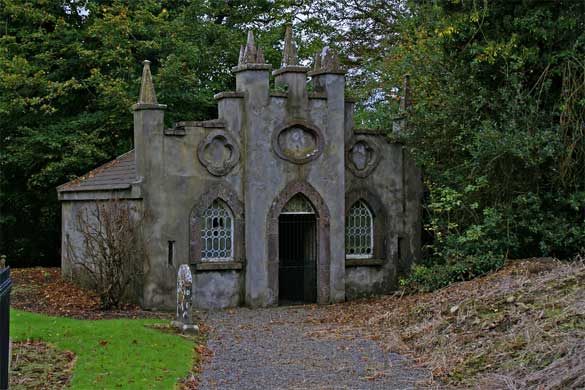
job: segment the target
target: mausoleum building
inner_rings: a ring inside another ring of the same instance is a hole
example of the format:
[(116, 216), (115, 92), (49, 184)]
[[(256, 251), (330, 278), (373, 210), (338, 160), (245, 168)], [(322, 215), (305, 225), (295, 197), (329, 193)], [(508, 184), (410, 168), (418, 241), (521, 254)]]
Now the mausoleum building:
[[(165, 105), (157, 102), (148, 60), (144, 64), (139, 101), (134, 106), (134, 149), (79, 179), (59, 187), (58, 192), (62, 207), (62, 268), (64, 275), (76, 279), (82, 271), (68, 256), (67, 247), (81, 248), (85, 243), (76, 228), (75, 219), (80, 210), (95, 207), (96, 202), (115, 198), (139, 207), (145, 215), (146, 251), (143, 283), (137, 298), (145, 308), (175, 307), (177, 272), (181, 264), (189, 264), (193, 277), (193, 306), (199, 308), (221, 308), (245, 305), (255, 307), (300, 302), (331, 303), (388, 292), (397, 287), (398, 274), (419, 257), (421, 224), (420, 203), (422, 190), (421, 175), (401, 143), (390, 141), (386, 131), (359, 128), (354, 125), (354, 102), (345, 95), (345, 75), (334, 52), (326, 48), (316, 58), (312, 70), (298, 63), (296, 50), (290, 29), (286, 33), (282, 67), (272, 72), (250, 32), (246, 46), (241, 49), (239, 63), (232, 70), (236, 80), (235, 91), (217, 93), (218, 118), (206, 121), (182, 121), (169, 128), (164, 127)], [(390, 127), (399, 132), (402, 121), (398, 118)]]

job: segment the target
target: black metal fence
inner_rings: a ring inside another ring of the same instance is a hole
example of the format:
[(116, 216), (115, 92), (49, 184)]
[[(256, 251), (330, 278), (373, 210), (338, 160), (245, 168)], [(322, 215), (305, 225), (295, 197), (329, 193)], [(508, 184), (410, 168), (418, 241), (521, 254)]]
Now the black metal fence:
[(10, 294), (12, 283), (10, 276), (10, 268), (6, 268), (0, 270), (0, 390), (4, 390), (8, 389), (9, 352), (9, 325), (10, 303)]

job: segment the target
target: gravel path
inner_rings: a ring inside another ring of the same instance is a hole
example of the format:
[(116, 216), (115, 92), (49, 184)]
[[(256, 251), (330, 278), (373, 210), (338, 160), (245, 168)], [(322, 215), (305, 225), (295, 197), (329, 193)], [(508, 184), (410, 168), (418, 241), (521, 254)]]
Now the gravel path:
[(212, 329), (207, 343), (214, 356), (204, 364), (200, 389), (244, 390), (253, 389), (271, 390), (288, 389), (302, 390), (347, 389), (418, 389), (423, 387), (415, 384), (427, 377), (424, 371), (413, 367), (405, 357), (394, 353), (384, 353), (376, 342), (349, 330), (339, 331), (339, 325), (324, 323), (323, 318), (326, 307), (312, 305), (249, 310), (245, 308), (231, 310), (210, 312), (203, 315), (205, 321)]

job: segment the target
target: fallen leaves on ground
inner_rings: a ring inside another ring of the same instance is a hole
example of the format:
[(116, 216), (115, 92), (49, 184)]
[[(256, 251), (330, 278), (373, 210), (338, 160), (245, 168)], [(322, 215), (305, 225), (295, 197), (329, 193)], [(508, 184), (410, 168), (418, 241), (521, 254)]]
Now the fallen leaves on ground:
[(45, 343), (38, 341), (27, 341), (25, 342), (14, 342), (12, 345), (12, 355), (11, 368), (9, 377), (10, 383), (10, 389), (17, 390), (41, 389), (48, 390), (59, 390), (64, 388), (69, 384), (75, 359), (75, 355), (71, 352), (65, 351), (60, 351)]
[(13, 287), (11, 295), (11, 306), (16, 309), (50, 315), (81, 319), (141, 318), (170, 318), (170, 314), (143, 310), (137, 305), (128, 304), (113, 310), (101, 310), (99, 298), (94, 292), (80, 287), (62, 277), (60, 268), (52, 268), (36, 267), (34, 268), (21, 268), (11, 269), (11, 275), (13, 279)]
[(330, 306), (327, 320), (352, 327), (381, 342), (385, 350), (409, 354), (431, 370), (435, 379), (444, 385), (488, 389), (500, 388), (515, 389), (532, 388), (546, 390), (576, 388), (585, 388), (585, 264), (582, 259), (572, 262), (562, 262), (549, 258), (511, 261), (502, 270), (475, 280), (455, 284), (433, 293), (379, 297)]
[(190, 374), (186, 377), (179, 380), (178, 385), (178, 390), (197, 390), (200, 383), (200, 374), (202, 370), (202, 366), (204, 362), (209, 361), (213, 357), (213, 353), (204, 343), (200, 343), (194, 347), (194, 354), (197, 358), (194, 360), (192, 370)]

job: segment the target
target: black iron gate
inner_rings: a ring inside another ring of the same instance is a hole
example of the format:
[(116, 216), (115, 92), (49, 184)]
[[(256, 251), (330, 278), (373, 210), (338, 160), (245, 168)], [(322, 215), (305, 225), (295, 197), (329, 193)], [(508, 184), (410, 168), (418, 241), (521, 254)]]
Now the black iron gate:
[(279, 218), (279, 300), (281, 304), (316, 302), (317, 295), (316, 260), (317, 247), (316, 232), (316, 219), (314, 214), (282, 214)]
[(8, 389), (9, 349), (9, 319), (10, 297), (10, 292), (12, 284), (10, 276), (10, 269), (7, 267), (0, 271), (0, 389), (4, 390)]

